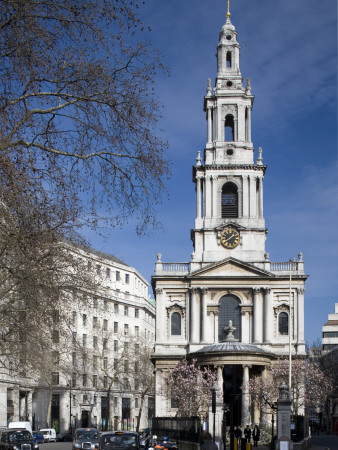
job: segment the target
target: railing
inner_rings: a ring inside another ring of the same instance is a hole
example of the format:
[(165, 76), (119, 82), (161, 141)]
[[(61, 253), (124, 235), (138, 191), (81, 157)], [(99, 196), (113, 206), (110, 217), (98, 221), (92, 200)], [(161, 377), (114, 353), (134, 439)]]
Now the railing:
[(270, 269), (273, 272), (283, 271), (288, 272), (290, 271), (290, 265), (291, 267), (291, 272), (295, 272), (298, 271), (298, 262), (294, 261), (290, 262), (274, 262), (276, 263), (271, 262)]
[(165, 272), (189, 272), (190, 270), (190, 263), (163, 263), (162, 261), (162, 271)]

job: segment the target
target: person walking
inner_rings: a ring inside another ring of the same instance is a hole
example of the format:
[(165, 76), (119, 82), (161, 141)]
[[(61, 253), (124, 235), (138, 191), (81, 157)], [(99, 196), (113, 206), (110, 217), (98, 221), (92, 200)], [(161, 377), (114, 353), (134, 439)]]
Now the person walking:
[(239, 427), (235, 427), (237, 428), (234, 431), (235, 439), (236, 437), (237, 441), (238, 447), (241, 445), (241, 441), (242, 433), (241, 429)]
[(216, 443), (212, 441), (212, 437), (210, 433), (206, 430), (203, 433), (202, 438), (202, 442), (200, 445), (200, 450), (218, 450), (218, 447)]
[(251, 430), (249, 426), (250, 425), (247, 425), (244, 431), (245, 442), (250, 443), (251, 437)]
[(254, 446), (258, 447), (258, 442), (260, 438), (260, 430), (257, 425), (255, 425), (252, 433), (254, 444)]

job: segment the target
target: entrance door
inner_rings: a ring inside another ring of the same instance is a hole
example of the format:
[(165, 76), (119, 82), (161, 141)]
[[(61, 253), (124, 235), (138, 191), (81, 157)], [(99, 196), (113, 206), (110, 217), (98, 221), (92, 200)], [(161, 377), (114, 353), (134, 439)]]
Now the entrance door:
[(89, 412), (85, 410), (83, 410), (81, 416), (81, 427), (84, 428), (88, 428), (90, 426), (89, 423)]

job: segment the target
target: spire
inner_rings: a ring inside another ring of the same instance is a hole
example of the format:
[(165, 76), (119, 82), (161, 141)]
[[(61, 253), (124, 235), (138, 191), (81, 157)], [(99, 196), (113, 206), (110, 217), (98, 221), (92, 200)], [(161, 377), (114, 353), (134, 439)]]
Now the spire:
[(227, 0), (227, 14), (226, 12), (227, 21), (230, 20), (230, 0)]

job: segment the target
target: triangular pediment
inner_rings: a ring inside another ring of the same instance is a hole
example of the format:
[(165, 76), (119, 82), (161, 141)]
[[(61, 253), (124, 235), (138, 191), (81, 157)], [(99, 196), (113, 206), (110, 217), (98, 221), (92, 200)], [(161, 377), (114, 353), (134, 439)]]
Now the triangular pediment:
[(252, 264), (241, 261), (231, 257), (222, 260), (208, 265), (191, 273), (189, 278), (202, 277), (268, 277), (273, 277), (274, 275), (270, 272), (266, 271), (263, 269), (257, 267)]

